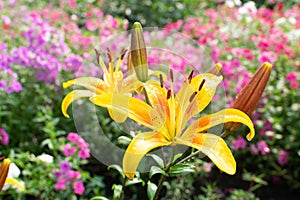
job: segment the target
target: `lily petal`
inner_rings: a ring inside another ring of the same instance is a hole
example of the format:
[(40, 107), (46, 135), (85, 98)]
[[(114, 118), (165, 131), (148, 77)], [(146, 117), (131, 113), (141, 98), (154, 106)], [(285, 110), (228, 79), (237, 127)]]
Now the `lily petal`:
[(193, 135), (190, 135), (190, 137), (184, 139), (184, 140), (180, 138), (176, 138), (176, 143), (192, 147), (197, 149), (209, 157), (212, 161), (220, 170), (225, 172), (226, 173), (231, 175), (235, 173), (236, 171), (236, 163), (234, 158), (229, 148), (224, 140), (220, 137), (216, 135), (208, 133), (197, 133)]
[(90, 97), (96, 94), (88, 90), (74, 90), (72, 91), (66, 95), (62, 102), (61, 107), (63, 115), (67, 118), (71, 117), (67, 114), (67, 110), (70, 104), (74, 101), (81, 98)]
[(84, 87), (93, 92), (97, 94), (98, 94), (106, 90), (107, 86), (103, 80), (93, 77), (80, 77), (82, 78), (77, 78), (63, 83), (63, 87), (66, 88), (67, 88), (74, 85), (79, 86), (80, 86)]
[[(178, 112), (181, 113), (177, 115), (182, 117), (182, 119), (177, 119), (177, 129), (186, 124), (189, 119), (197, 114), (203, 110), (211, 101), (215, 93), (216, 89), (218, 85), (222, 80), (222, 76), (216, 76), (212, 74), (207, 73), (205, 74), (201, 74), (191, 79), (191, 83), (185, 82), (182, 88), (178, 92), (176, 96), (178, 103)], [(203, 80), (205, 81), (202, 87), (199, 92), (199, 87)]]
[(165, 146), (166, 146), (172, 143), (166, 140), (162, 134), (154, 132), (147, 132), (139, 134), (137, 136), (133, 138), (126, 151), (123, 160), (123, 170), (125, 174), (128, 178), (133, 179), (138, 166), (142, 158), (150, 151), (158, 147)]
[(107, 94), (97, 95), (90, 98), (91, 101), (96, 105), (112, 109), (116, 112), (121, 113), (126, 116), (139, 123), (156, 131), (160, 131), (163, 126), (165, 122), (165, 120), (162, 115), (146, 103), (138, 99), (120, 94), (115, 93), (113, 94)]
[(24, 191), (26, 189), (24, 187), (20, 182), (13, 178), (7, 178), (5, 182), (5, 184), (9, 184), (17, 186), (21, 191)]
[(254, 137), (255, 133), (254, 127), (252, 122), (250, 118), (243, 112), (239, 110), (230, 108), (228, 109), (224, 109), (216, 113), (205, 116), (191, 123), (191, 124), (187, 129), (182, 136), (182, 138), (189, 137), (195, 133), (196, 132), (198, 133), (207, 130), (212, 127), (221, 124), (229, 122), (237, 122), (247, 125), (250, 130), (250, 132), (246, 137), (249, 141)]

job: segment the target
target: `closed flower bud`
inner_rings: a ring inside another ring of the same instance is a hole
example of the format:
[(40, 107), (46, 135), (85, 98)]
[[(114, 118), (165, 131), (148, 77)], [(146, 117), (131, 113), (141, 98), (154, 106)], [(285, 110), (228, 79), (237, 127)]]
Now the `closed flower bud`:
[[(247, 114), (249, 117), (253, 113), (257, 106), (265, 88), (270, 76), (270, 75), (272, 67), (271, 63), (265, 62), (256, 72), (251, 79), (242, 89), (238, 95), (237, 95), (232, 107), (233, 108), (240, 110)], [(226, 126), (230, 131), (234, 131), (242, 125), (239, 123), (231, 123)]]
[(129, 56), (129, 61), (128, 65), (129, 69), (133, 67), (136, 73), (137, 79), (143, 82), (144, 82), (148, 80), (148, 61), (146, 47), (143, 34), (143, 30), (141, 24), (137, 22), (135, 22), (133, 26), (132, 32), (131, 35), (131, 44)]

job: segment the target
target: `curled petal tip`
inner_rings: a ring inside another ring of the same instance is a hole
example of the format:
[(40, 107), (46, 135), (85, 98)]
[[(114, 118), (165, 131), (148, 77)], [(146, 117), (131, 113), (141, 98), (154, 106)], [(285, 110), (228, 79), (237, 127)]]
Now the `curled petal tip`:
[(216, 75), (219, 75), (222, 68), (222, 64), (220, 63), (216, 63), (215, 66), (212, 67), (206, 72), (209, 73)]

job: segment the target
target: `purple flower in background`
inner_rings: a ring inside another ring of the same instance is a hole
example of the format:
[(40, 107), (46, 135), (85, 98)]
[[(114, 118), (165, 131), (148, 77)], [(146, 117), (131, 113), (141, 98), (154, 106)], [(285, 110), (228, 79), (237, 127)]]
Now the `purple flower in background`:
[(270, 148), (269, 148), (267, 143), (266, 142), (262, 140), (263, 141), (259, 141), (257, 144), (257, 148), (261, 153), (262, 155), (266, 155), (270, 153)]
[(88, 148), (81, 148), (78, 153), (79, 157), (83, 159), (86, 159), (90, 157), (90, 153)]
[(250, 152), (255, 155), (258, 155), (259, 153), (259, 151), (255, 145), (256, 144), (250, 144)]
[(70, 163), (67, 161), (64, 161), (60, 162), (60, 167), (62, 171), (62, 172), (66, 172), (66, 171), (70, 170)]
[(287, 151), (281, 150), (279, 152), (278, 159), (277, 157), (278, 162), (281, 166), (287, 164), (288, 162), (288, 157), (289, 153)]
[(231, 144), (233, 149), (236, 150), (240, 149), (244, 149), (246, 147), (247, 143), (245, 139), (243, 137), (239, 136), (238, 136), (237, 140), (233, 141), (232, 142)]
[(9, 141), (9, 137), (5, 129), (4, 128), (0, 128), (0, 133), (1, 133), (0, 137), (2, 137), (0, 139), (3, 145), (6, 145), (4, 146), (8, 145)]

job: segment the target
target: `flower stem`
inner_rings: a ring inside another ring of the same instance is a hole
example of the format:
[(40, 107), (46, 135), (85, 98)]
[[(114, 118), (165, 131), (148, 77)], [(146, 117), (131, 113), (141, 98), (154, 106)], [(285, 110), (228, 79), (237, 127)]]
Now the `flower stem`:
[(122, 200), (123, 194), (124, 194), (126, 185), (127, 177), (125, 176), (123, 180), (122, 186), (122, 190), (119, 197), (119, 200)]
[(162, 188), (163, 184), (164, 180), (165, 182), (166, 175), (163, 174), (160, 179), (159, 182), (157, 189), (153, 198), (153, 200), (158, 200), (159, 194)]
[[(153, 200), (157, 200), (159, 196), (159, 194), (163, 186), (163, 184), (166, 178), (166, 175), (162, 174), (162, 175), (159, 181), (157, 189), (153, 198)], [(172, 149), (170, 157), (170, 160), (165, 171), (166, 173), (167, 175), (170, 169), (173, 164), (174, 155), (175, 151), (175, 146), (173, 146)]]

